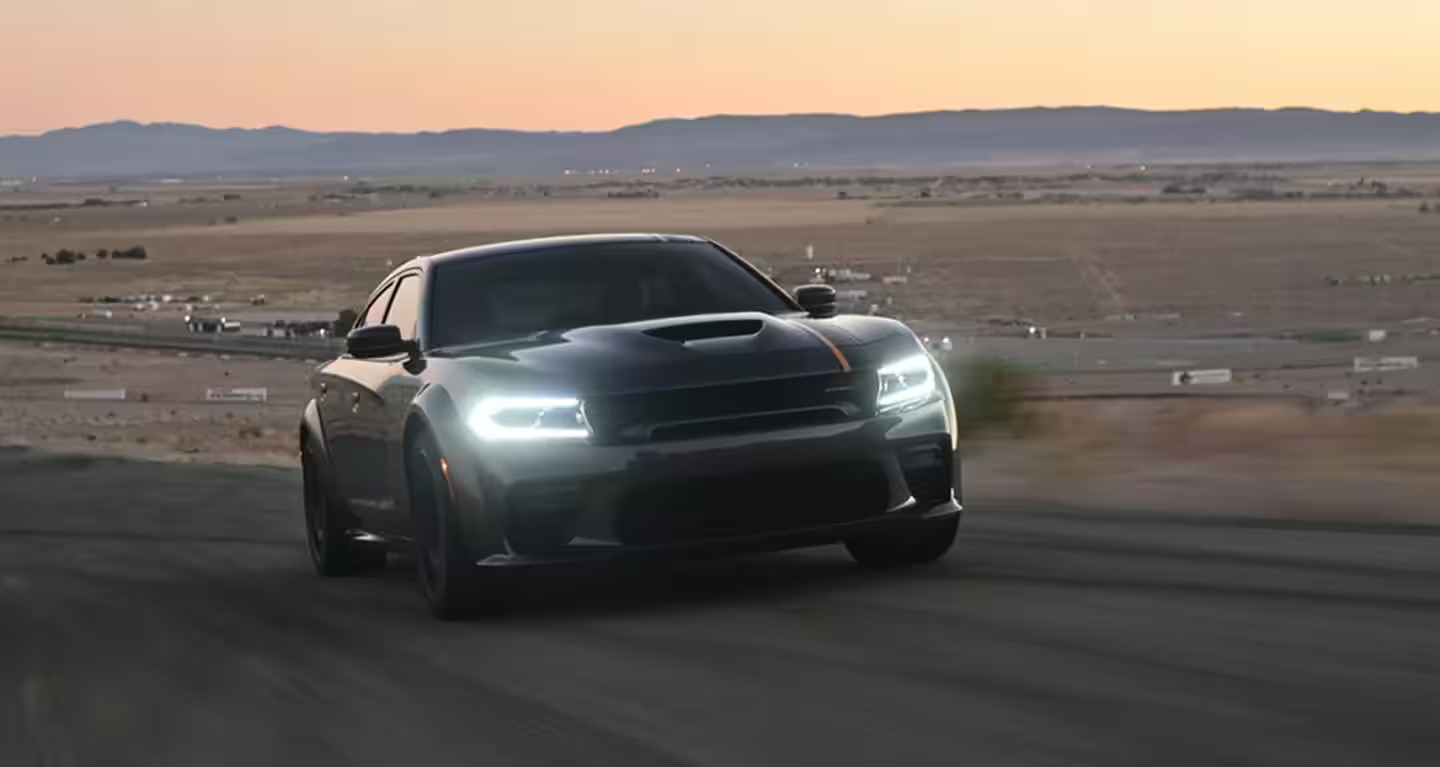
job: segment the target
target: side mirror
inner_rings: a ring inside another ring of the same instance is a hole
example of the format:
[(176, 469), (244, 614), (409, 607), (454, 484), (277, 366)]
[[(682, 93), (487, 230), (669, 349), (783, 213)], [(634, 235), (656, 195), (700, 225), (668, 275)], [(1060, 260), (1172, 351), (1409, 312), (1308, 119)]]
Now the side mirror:
[(831, 285), (813, 284), (798, 286), (794, 291), (795, 298), (802, 308), (806, 310), (812, 317), (819, 318), (834, 317), (837, 313), (837, 298), (835, 289)]
[(399, 327), (392, 325), (377, 325), (358, 328), (351, 331), (346, 337), (346, 353), (358, 359), (373, 359), (414, 353), (414, 343), (403, 339)]

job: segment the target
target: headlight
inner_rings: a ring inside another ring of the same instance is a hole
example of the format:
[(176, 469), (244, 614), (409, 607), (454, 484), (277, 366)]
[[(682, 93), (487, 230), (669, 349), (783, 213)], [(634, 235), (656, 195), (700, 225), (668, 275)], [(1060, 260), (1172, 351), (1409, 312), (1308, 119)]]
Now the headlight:
[(489, 397), (482, 400), (471, 413), (467, 424), (477, 435), (487, 440), (580, 439), (589, 435), (578, 401), (572, 398), (506, 397)]
[(880, 368), (878, 372), (879, 384), (876, 403), (878, 411), (882, 413), (898, 411), (931, 401), (939, 394), (931, 361), (927, 355), (919, 354)]

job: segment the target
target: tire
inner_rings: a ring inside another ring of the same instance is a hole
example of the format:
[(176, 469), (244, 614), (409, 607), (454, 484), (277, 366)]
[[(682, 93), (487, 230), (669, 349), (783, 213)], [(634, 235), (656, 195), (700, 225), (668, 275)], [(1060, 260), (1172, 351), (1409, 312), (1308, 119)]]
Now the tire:
[(432, 615), (441, 620), (456, 620), (472, 616), (479, 608), (479, 568), (465, 552), (452, 502), (448, 483), (441, 468), (439, 448), (429, 433), (422, 432), (413, 439), (406, 452), (406, 472), (413, 526), (414, 558), (421, 592)]
[(308, 551), (317, 574), (327, 577), (342, 577), (383, 567), (388, 554), (382, 546), (358, 543), (348, 538), (349, 528), (345, 515), (339, 511), (334, 501), (329, 477), (325, 473), (318, 451), (307, 441), (302, 452), (305, 515)]
[(952, 514), (942, 518), (919, 521), (883, 531), (855, 537), (846, 541), (846, 546), (850, 554), (861, 566), (876, 568), (890, 568), (920, 565), (940, 558), (948, 552), (956, 540), (960, 515)]

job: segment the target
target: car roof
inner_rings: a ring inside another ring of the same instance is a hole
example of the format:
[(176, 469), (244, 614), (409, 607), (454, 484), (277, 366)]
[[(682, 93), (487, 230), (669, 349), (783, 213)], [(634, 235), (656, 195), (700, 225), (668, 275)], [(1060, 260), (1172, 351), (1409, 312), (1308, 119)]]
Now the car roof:
[(656, 242), (677, 242), (700, 243), (709, 242), (705, 237), (685, 234), (634, 233), (599, 233), (528, 239), (493, 243), (454, 250), (418, 259), (427, 261), (432, 264), (563, 247), (579, 247), (623, 243)]

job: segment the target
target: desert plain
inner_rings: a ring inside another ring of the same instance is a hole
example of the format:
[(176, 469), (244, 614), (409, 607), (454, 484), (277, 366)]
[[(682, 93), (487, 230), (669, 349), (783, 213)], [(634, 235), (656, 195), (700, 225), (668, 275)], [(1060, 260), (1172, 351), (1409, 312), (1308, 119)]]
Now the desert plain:
[[(705, 234), (735, 249), (787, 287), (811, 280), (818, 269), (851, 271), (836, 287), (850, 295), (851, 310), (897, 316), (931, 339), (949, 338), (954, 356), (1001, 356), (1031, 372), (1025, 427), (971, 435), (966, 466), (967, 492), (1138, 508), (1169, 500), (1171, 508), (1296, 508), (1298, 513), (1352, 513), (1367, 503), (1404, 516), (1431, 513), (1440, 470), (1440, 377), (1440, 163), (1379, 163), (1331, 165), (996, 168), (662, 179), (198, 179), (111, 183), (17, 183), (0, 190), (0, 319), (30, 318), (178, 333), (188, 312), (224, 314), (253, 326), (277, 319), (330, 319), (359, 303), (388, 269), (412, 257), (497, 240), (614, 230)], [(318, 360), (142, 350), (31, 339), (0, 341), (0, 442), (165, 459), (293, 464), (295, 423)], [(1194, 367), (1234, 369), (1229, 385), (1175, 387), (1172, 373)], [(1354, 370), (1354, 357), (1414, 357), (1418, 368), (1371, 373)], [(266, 388), (264, 402), (207, 402), (205, 391), (220, 387)], [(123, 401), (76, 401), (66, 391), (124, 388)], [(100, 258), (97, 251), (144, 247), (145, 260)], [(100, 304), (99, 297), (168, 296), (170, 301)], [(46, 264), (61, 249), (86, 256), (72, 263)]]

